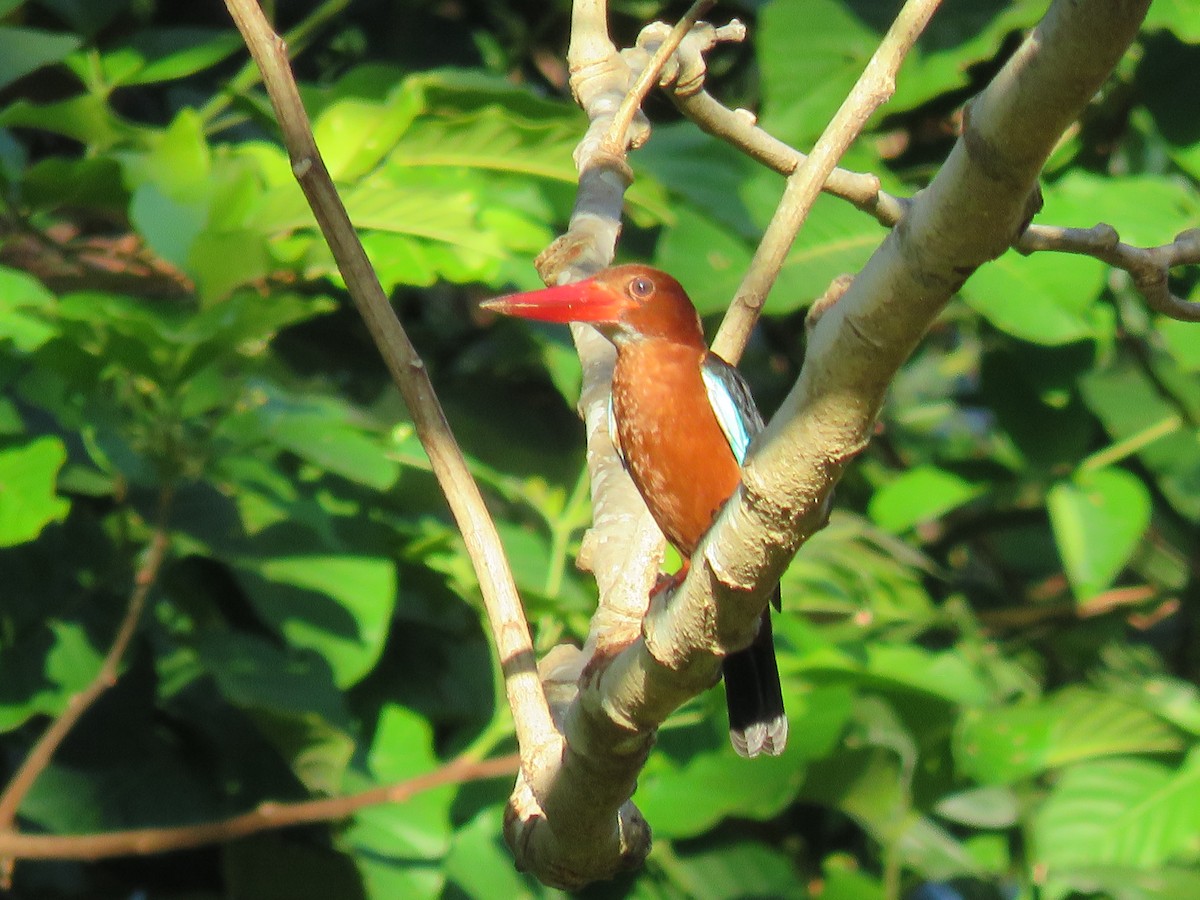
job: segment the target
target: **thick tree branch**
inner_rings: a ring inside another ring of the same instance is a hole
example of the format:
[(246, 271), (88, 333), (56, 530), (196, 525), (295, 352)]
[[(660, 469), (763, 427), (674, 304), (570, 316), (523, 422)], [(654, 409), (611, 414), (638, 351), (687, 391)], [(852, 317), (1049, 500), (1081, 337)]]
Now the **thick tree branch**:
[(711, 531), (672, 610), (651, 613), (647, 640), (661, 627), (657, 621), (698, 601), (716, 615), (719, 634), (756, 615), (766, 586), (774, 584), (799, 546), (821, 526), (830, 493), (847, 463), (868, 442), (888, 383), (956, 290), (978, 266), (1002, 254), (1023, 228), (1040, 169), (1062, 132), (1084, 108), (1134, 38), (1150, 0), (1059, 0), (984, 92), (970, 104), (963, 133), (943, 168), (845, 291), (815, 321), (800, 379), (749, 457), (742, 486)]
[(538, 675), (529, 632), (498, 533), (450, 429), (422, 361), (389, 304), (321, 158), (287, 60), (286, 46), (270, 27), (255, 0), (226, 0), (226, 4), (259, 67), (278, 119), (294, 173), (305, 194), (342, 273), (351, 296), (404, 399), (424, 449), (462, 535), (478, 578), (505, 679), (505, 685), (525, 768), (538, 768), (543, 758), (555, 759), (561, 754), (559, 733), (551, 718)]
[[(548, 828), (527, 828), (517, 858), (550, 883), (575, 884), (615, 869), (619, 861), (591, 860), (591, 872), (554, 865), (582, 861), (565, 842), (571, 834), (596, 834), (614, 820), (622, 792), (597, 786), (605, 761), (617, 786), (631, 786), (645, 738), (674, 707), (714, 679), (721, 653), (745, 644), (773, 586), (800, 545), (823, 524), (831, 491), (848, 463), (868, 442), (888, 383), (953, 294), (978, 266), (1002, 254), (1025, 228), (1039, 171), (1062, 132), (1084, 108), (1136, 34), (1149, 0), (1059, 0), (989, 87), (971, 105), (964, 132), (943, 169), (844, 292), (834, 292), (815, 316), (802, 377), (750, 455), (742, 485), (697, 553), (687, 582), (669, 600), (658, 594), (643, 624), (643, 637), (603, 665), (594, 665), (563, 720), (570, 750), (592, 762), (591, 768), (565, 766), (548, 793), (539, 793)], [(574, 816), (564, 829), (560, 815)]]
[[(593, 621), (591, 644), (597, 649), (584, 673), (584, 689), (566, 709), (561, 723), (568, 742), (561, 769), (516, 796), (505, 832), (520, 865), (551, 885), (574, 888), (638, 862), (648, 849), (648, 830), (628, 800), (658, 725), (681, 703), (713, 684), (725, 648), (745, 645), (753, 634), (750, 624), (715, 641), (710, 628), (702, 627), (681, 641), (674, 633), (652, 654), (633, 627), (644, 615), (647, 587), (661, 542), (627, 476), (620, 470), (607, 438), (607, 407), (613, 352), (590, 328), (574, 328), (586, 379), (580, 407), (587, 427), (596, 516), (586, 549), (588, 562), (601, 584), (601, 607)], [(583, 0), (576, 4), (570, 63), (573, 91), (592, 122), (575, 155), (580, 169), (580, 189), (570, 227), (537, 261), (546, 283), (560, 283), (589, 275), (612, 259), (623, 195), (630, 178), (623, 147), (594, 137), (612, 133), (613, 119), (636, 76), (615, 63), (617, 55), (607, 38), (598, 4)], [(702, 23), (691, 30), (662, 80), (695, 85), (703, 81), (699, 55), (718, 40), (740, 39), (745, 31), (736, 23), (719, 30)], [(564, 703), (587, 655), (573, 658), (567, 651), (547, 665), (549, 678), (562, 686)], [(872, 69), (874, 87), (854, 102), (846, 120), (865, 120), (878, 105), (887, 64)], [(623, 55), (633, 70), (666, 38), (665, 25), (644, 28), (636, 49)], [(911, 0), (901, 26), (906, 34), (914, 22), (927, 20), (936, 4), (930, 0)], [(632, 666), (615, 682), (608, 677), (610, 653), (632, 643), (618, 658)], [(856, 133), (860, 125), (840, 128), (829, 167)], [(686, 665), (679, 665), (675, 644), (685, 647)], [(645, 137), (637, 130), (627, 143), (637, 147)], [(894, 65), (903, 53), (885, 56)], [(704, 644), (698, 657), (692, 639)], [(828, 172), (815, 176), (818, 188)], [(910, 11), (924, 8), (923, 18)], [(576, 51), (586, 47), (590, 57)]]

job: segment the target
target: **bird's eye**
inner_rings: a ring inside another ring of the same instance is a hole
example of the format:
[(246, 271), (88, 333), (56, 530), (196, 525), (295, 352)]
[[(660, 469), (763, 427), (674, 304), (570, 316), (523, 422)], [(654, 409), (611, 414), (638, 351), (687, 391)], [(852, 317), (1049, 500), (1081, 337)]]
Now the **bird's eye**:
[(631, 298), (638, 300), (644, 300), (650, 297), (654, 291), (654, 284), (650, 279), (643, 276), (637, 276), (632, 278), (628, 285), (628, 292)]

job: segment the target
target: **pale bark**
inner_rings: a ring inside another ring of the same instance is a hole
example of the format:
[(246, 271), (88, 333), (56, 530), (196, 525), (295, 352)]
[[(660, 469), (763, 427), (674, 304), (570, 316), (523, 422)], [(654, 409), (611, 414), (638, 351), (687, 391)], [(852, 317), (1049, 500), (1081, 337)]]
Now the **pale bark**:
[[(1134, 38), (1150, 0), (1059, 0), (987, 89), (972, 103), (961, 137), (945, 165), (848, 288), (814, 323), (802, 374), (784, 405), (751, 452), (742, 489), (732, 500), (694, 558), (691, 574), (669, 603), (656, 602), (643, 622), (643, 635), (609, 661), (594, 665), (563, 717), (567, 749), (560, 768), (538, 773), (533, 793), (538, 805), (516, 810), (508, 828), (520, 864), (548, 883), (572, 888), (609, 875), (643, 858), (650, 835), (627, 802), (656, 728), (672, 710), (715, 680), (723, 653), (746, 644), (771, 590), (797, 549), (823, 524), (830, 494), (848, 462), (867, 444), (889, 381), (957, 289), (977, 267), (999, 256), (1017, 239), (1029, 217), (1039, 171), (1064, 129), (1079, 115)], [(619, 562), (622, 534), (605, 534), (602, 543)]]

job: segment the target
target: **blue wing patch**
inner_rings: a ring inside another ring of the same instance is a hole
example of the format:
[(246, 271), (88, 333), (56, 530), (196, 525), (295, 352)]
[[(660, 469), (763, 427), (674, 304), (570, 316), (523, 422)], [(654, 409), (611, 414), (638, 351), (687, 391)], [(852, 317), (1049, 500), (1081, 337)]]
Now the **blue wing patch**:
[(710, 405), (737, 461), (741, 465), (751, 441), (763, 428), (763, 420), (754, 403), (748, 386), (738, 371), (719, 357), (709, 352), (702, 363), (701, 372)]

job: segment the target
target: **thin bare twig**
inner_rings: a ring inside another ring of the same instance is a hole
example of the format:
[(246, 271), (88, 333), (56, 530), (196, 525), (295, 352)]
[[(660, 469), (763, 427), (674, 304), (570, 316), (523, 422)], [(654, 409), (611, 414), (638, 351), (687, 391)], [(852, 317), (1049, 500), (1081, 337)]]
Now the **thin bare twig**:
[(1102, 223), (1089, 229), (1067, 228), (1044, 225), (1030, 225), (1014, 245), (1018, 251), (1027, 254), (1039, 251), (1053, 251), (1091, 256), (1129, 273), (1136, 288), (1153, 310), (1171, 318), (1188, 322), (1200, 322), (1200, 303), (1190, 302), (1174, 295), (1169, 288), (1170, 271), (1173, 267), (1200, 264), (1200, 229), (1190, 229), (1179, 234), (1172, 243), (1156, 247), (1140, 248), (1121, 242), (1118, 233), (1112, 226)]
[(669, 32), (635, 80), (610, 123), (604, 142), (605, 148), (614, 153), (623, 153), (626, 145), (626, 136), (635, 113), (639, 111), (647, 93), (658, 81), (661, 72), (673, 53), (702, 16), (715, 5), (716, 0), (697, 0)]
[(870, 115), (894, 93), (895, 77), (901, 63), (939, 6), (941, 0), (907, 0), (856, 84), (815, 145), (812, 152), (789, 178), (781, 199), (713, 343), (714, 352), (733, 363), (739, 359), (770, 290), (803, 223), (837, 162), (857, 137)]
[(248, 812), (209, 822), (184, 826), (140, 829), (81, 835), (52, 835), (0, 834), (0, 854), (21, 859), (46, 859), (91, 861), (115, 857), (152, 855), (234, 840), (248, 835), (297, 825), (340, 820), (363, 808), (390, 803), (402, 803), (419, 793), (441, 786), (498, 777), (516, 772), (521, 761), (517, 754), (482, 761), (466, 758), (458, 758), (435, 770), (397, 784), (369, 789), (353, 795), (289, 803), (264, 803)]
[[(134, 576), (134, 586), (115, 636), (96, 673), (86, 687), (69, 698), (65, 707), (36, 742), (0, 795), (0, 845), (14, 835), (13, 825), (20, 805), (63, 741), (83, 715), (101, 695), (116, 683), (120, 664), (138, 627), (149, 593), (156, 581), (166, 558), (169, 542), (168, 524), (173, 497), (172, 490), (164, 487), (160, 493), (154, 528), (148, 545)], [(11, 886), (14, 857), (0, 850), (0, 888), (7, 889)]]
[[(1103, 223), (1087, 229), (1031, 224), (1013, 245), (1022, 254), (1052, 251), (1090, 256), (1129, 273), (1134, 285), (1152, 309), (1171, 318), (1191, 322), (1200, 322), (1200, 305), (1175, 296), (1169, 289), (1169, 271), (1178, 266), (1200, 264), (1200, 230), (1192, 229), (1179, 234), (1171, 244), (1143, 249), (1121, 242), (1115, 229)], [(671, 96), (676, 106), (702, 130), (731, 144), (762, 164), (787, 177), (795, 172), (808, 157), (758, 127), (749, 111), (729, 109), (703, 90), (674, 90)], [(911, 205), (911, 199), (884, 192), (876, 175), (834, 168), (821, 190), (851, 203), (887, 227), (894, 227)]]
[[(725, 141), (765, 166), (784, 176), (791, 176), (809, 157), (759, 127), (753, 114), (746, 110), (731, 110), (702, 89), (692, 92), (676, 90), (671, 92), (671, 98), (678, 109), (706, 133)], [(885, 227), (891, 227), (898, 223), (912, 201), (882, 191), (879, 176), (834, 167), (822, 187), (823, 191), (847, 201), (874, 217)]]
[(552, 757), (559, 753), (560, 738), (550, 714), (538, 675), (529, 631), (498, 533), (447, 422), (423, 362), (389, 304), (323, 162), (288, 63), (286, 47), (271, 28), (254, 0), (226, 0), (226, 5), (260, 69), (279, 122), (294, 173), (309, 202), (355, 304), (404, 399), (433, 470), (459, 528), (480, 583), (484, 603), (505, 678), (505, 686), (523, 759), (527, 767), (542, 753)]

